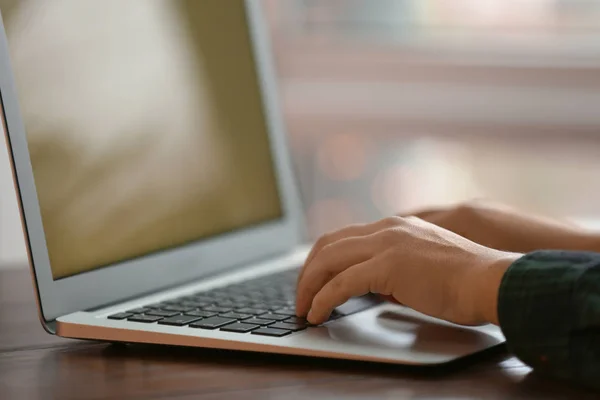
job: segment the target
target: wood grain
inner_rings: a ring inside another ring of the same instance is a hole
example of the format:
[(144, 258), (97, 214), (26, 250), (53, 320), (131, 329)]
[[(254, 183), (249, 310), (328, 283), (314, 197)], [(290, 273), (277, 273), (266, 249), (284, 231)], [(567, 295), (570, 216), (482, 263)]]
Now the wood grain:
[(135, 399), (142, 398), (165, 399), (302, 399), (307, 398), (330, 399), (352, 398), (429, 399), (562, 399), (566, 398), (593, 399), (595, 395), (535, 376), (528, 367), (501, 351), (477, 357), (443, 368), (412, 368), (362, 363), (224, 351), (141, 345), (114, 345), (102, 343), (67, 340), (53, 337), (45, 333), (37, 320), (31, 283), (26, 271), (0, 271), (0, 395), (1, 399)]

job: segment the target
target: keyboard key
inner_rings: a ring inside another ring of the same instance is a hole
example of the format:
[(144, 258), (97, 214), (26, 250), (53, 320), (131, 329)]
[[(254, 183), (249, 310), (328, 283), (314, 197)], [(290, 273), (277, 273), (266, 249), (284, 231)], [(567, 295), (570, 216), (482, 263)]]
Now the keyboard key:
[[(146, 322), (165, 316), (161, 324), (176, 326), (184, 326), (188, 324), (195, 327), (208, 329), (229, 328), (227, 325), (234, 323), (235, 332), (244, 332), (244, 325), (261, 326), (253, 331), (272, 336), (282, 336), (303, 329), (310, 324), (303, 318), (295, 317), (295, 296), (296, 282), (299, 270), (295, 269), (287, 271), (207, 291), (203, 291), (135, 309), (136, 314), (125, 316), (132, 313), (118, 313), (113, 319), (135, 318), (140, 317)], [(333, 312), (331, 320), (360, 311), (373, 305), (372, 299), (364, 298), (353, 299)]]
[(285, 320), (284, 322), (288, 323), (301, 324), (308, 324), (307, 319), (295, 316), (293, 317), (291, 317)]
[(210, 305), (210, 303), (191, 301), (187, 301), (187, 300), (179, 304), (179, 307), (186, 307), (190, 309), (190, 311), (205, 307)]
[(214, 301), (214, 299), (210, 298), (205, 295), (194, 295), (192, 301), (208, 303), (206, 304), (212, 304)]
[(297, 331), (303, 330), (307, 328), (307, 324), (295, 324), (282, 322), (278, 322), (272, 325), (269, 325), (269, 328), (283, 329), (292, 331), (296, 332)]
[(245, 306), (257, 309), (271, 310), (276, 309), (281, 307), (274, 307), (273, 305), (265, 303), (266, 302), (252, 302), (248, 304)]
[(255, 330), (251, 332), (253, 334), (265, 336), (277, 337), (281, 337), (287, 335), (291, 333), (291, 331), (287, 330), (280, 329), (266, 328), (263, 327)]
[(268, 319), (278, 321), (282, 321), (290, 317), (286, 315), (275, 314), (271, 313), (264, 313), (266, 314), (262, 314), (258, 317), (265, 319)]
[(179, 305), (169, 305), (171, 306), (166, 306), (162, 308), (162, 310), (167, 311), (172, 311), (179, 312), (179, 313), (192, 311), (196, 309), (198, 307), (194, 307)]
[(155, 309), (159, 309), (168, 305), (164, 303), (153, 303), (155, 304), (146, 305), (143, 307), (148, 308)]
[(243, 295), (237, 295), (237, 294), (229, 297), (230, 300), (237, 303), (247, 304), (253, 301), (248, 297)]
[(243, 320), (254, 317), (250, 314), (237, 313), (235, 312), (227, 312), (229, 313), (224, 313), (219, 315), (220, 317), (227, 318), (233, 318), (239, 320)]
[(270, 310), (266, 309), (260, 309), (248, 307), (242, 307), (244, 308), (239, 308), (234, 311), (237, 312), (246, 314), (259, 315), (269, 312), (268, 311)]
[(233, 302), (231, 308), (236, 312), (238, 312), (238, 310), (244, 308), (248, 308), (251, 304), (247, 302)]
[(144, 307), (140, 307), (142, 308), (137, 308), (125, 311), (128, 313), (137, 314), (143, 314), (151, 310), (150, 308)]
[(246, 333), (259, 328), (261, 327), (258, 325), (237, 322), (220, 328), (221, 331), (232, 332), (242, 333)]
[(219, 307), (232, 308), (236, 305), (236, 303), (230, 300), (216, 300), (218, 301), (214, 304)]
[(181, 313), (174, 311), (156, 310), (152, 310), (148, 312), (147, 311), (146, 315), (156, 316), (165, 317), (171, 317), (179, 314)]
[(249, 299), (251, 301), (263, 301), (267, 299), (268, 298), (261, 293), (259, 292), (250, 292), (245, 294)]
[(208, 306), (203, 308), (204, 311), (209, 311), (219, 313), (225, 313), (230, 311), (233, 309), (230, 307), (226, 307), (212, 306)]
[(170, 318), (164, 319), (158, 322), (159, 324), (175, 326), (184, 326), (196, 321), (202, 319), (201, 317), (193, 316), (182, 315), (178, 315)]
[(131, 317), (127, 318), (128, 321), (144, 323), (152, 323), (160, 320), (164, 318), (159, 316), (143, 315), (134, 315)]
[(190, 327), (206, 329), (216, 329), (221, 327), (232, 323), (237, 321), (234, 319), (218, 317), (212, 317), (198, 321), (194, 323), (190, 324)]
[(122, 320), (127, 318), (133, 315), (133, 313), (125, 312), (120, 312), (122, 313), (117, 313), (109, 316), (106, 318), (110, 319), (117, 320)]
[(289, 317), (296, 316), (296, 314), (294, 310), (288, 308), (284, 308), (282, 309), (278, 309), (273, 311), (274, 314), (285, 315)]
[(278, 321), (266, 319), (254, 317), (254, 318), (249, 319), (244, 321), (246, 323), (264, 326), (272, 324), (277, 322)]
[(280, 301), (272, 300), (268, 302), (270, 311), (271, 310), (276, 310), (286, 308), (288, 307), (288, 303), (283, 301)]
[(185, 313), (185, 315), (190, 316), (194, 316), (204, 318), (208, 318), (217, 315), (217, 313), (216, 312), (212, 312), (200, 310), (195, 310), (197, 311), (193, 311)]

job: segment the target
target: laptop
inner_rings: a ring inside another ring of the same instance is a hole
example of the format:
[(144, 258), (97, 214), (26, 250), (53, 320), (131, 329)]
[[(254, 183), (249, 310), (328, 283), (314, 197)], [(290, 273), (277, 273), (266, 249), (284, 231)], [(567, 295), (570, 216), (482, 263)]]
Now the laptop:
[(294, 314), (296, 277), (308, 251), (302, 208), (284, 132), (265, 20), (259, 1), (202, 1), (88, 2), (31, 0), (20, 2), (4, 15), (0, 45), (0, 80), (4, 134), (9, 151), (41, 323), (50, 334), (73, 338), (132, 343), (149, 343), (417, 365), (440, 365), (503, 343), (502, 333), (496, 326), (460, 327), (384, 301), (372, 294), (352, 299), (334, 311), (329, 321), (314, 327)]

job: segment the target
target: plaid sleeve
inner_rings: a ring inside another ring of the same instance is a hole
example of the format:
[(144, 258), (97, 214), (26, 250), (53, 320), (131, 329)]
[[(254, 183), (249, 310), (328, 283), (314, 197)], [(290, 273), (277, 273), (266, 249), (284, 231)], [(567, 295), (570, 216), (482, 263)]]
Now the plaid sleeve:
[(569, 380), (583, 385), (600, 389), (600, 253), (593, 253), (554, 251), (539, 251), (524, 256), (513, 264), (507, 271), (500, 286), (498, 304), (498, 318), (509, 348), (516, 356), (539, 372), (552, 377)]

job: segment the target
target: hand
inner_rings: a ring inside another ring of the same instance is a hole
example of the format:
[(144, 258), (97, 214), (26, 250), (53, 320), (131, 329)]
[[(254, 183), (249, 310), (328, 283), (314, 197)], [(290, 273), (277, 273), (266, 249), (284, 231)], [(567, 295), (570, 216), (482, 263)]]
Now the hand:
[(525, 253), (542, 249), (555, 249), (581, 251), (598, 251), (600, 247), (600, 239), (595, 235), (573, 224), (523, 213), (504, 206), (478, 201), (445, 208), (425, 210), (411, 214), (424, 220), (454, 232), (479, 244), (496, 249), (508, 251)]
[(497, 322), (496, 310), (498, 289), (504, 272), (520, 255), (488, 248), (473, 242), (445, 229), (416, 218), (390, 217), (371, 224), (351, 226), (324, 236), (317, 241), (306, 261), (298, 279), (296, 313), (300, 316), (307, 316), (308, 321), (315, 324), (324, 322), (334, 308), (342, 304), (352, 297), (372, 293), (393, 297), (396, 301), (423, 313), (459, 324), (472, 325)]

